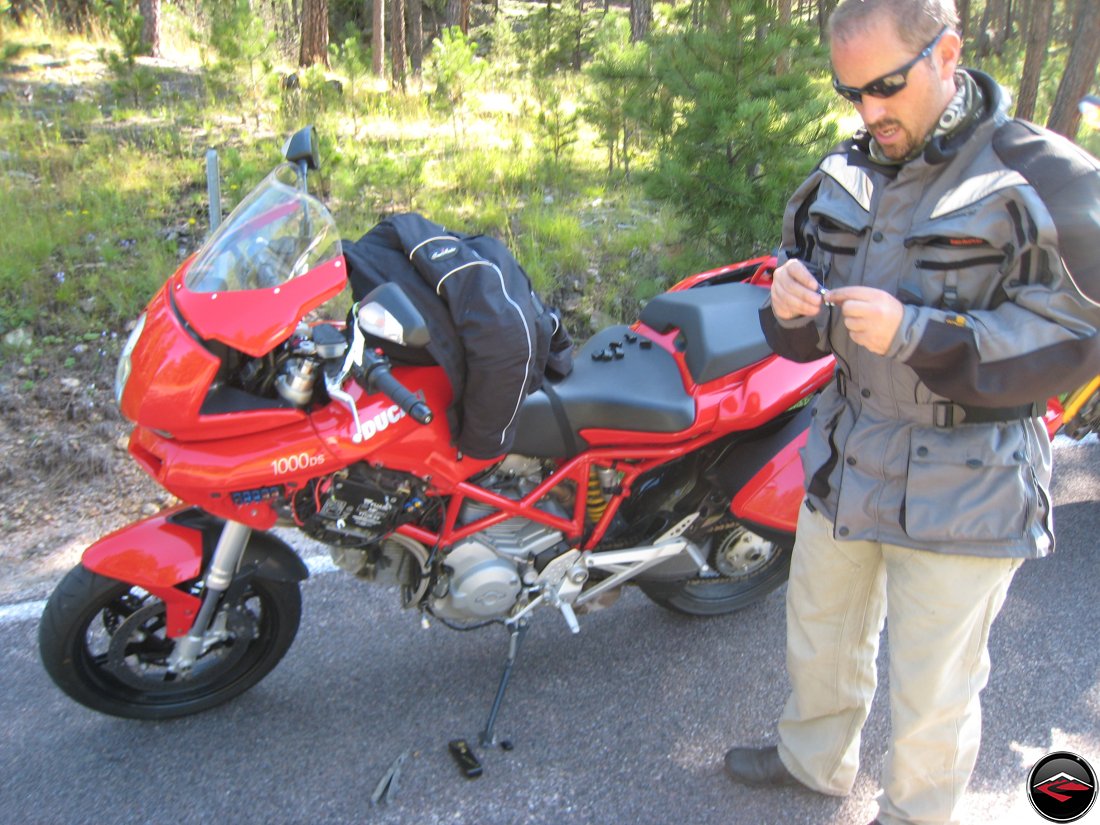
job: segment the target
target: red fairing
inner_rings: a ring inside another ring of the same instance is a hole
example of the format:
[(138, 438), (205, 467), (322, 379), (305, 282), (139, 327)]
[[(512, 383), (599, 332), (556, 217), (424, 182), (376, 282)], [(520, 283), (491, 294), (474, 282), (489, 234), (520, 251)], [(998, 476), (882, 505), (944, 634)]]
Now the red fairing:
[(777, 260), (774, 256), (769, 255), (750, 259), (693, 275), (683, 279), (671, 287), (668, 291), (673, 292), (689, 289), (701, 283), (719, 278), (725, 281), (736, 280), (749, 280), (753, 283), (760, 283), (765, 277), (770, 280), (770, 272), (775, 267)]
[(807, 433), (803, 432), (787, 445), (752, 479), (733, 498), (730, 509), (736, 518), (791, 533), (795, 531), (799, 511), (804, 495), (804, 475), (799, 453), (806, 441)]
[(86, 549), (82, 558), (83, 566), (99, 575), (141, 586), (165, 602), (167, 609), (167, 634), (172, 637), (184, 635), (191, 626), (200, 605), (198, 598), (177, 589), (176, 585), (197, 578), (201, 572), (202, 558), (202, 534), (196, 529), (172, 523), (169, 518), (187, 507), (182, 505), (162, 512), (148, 519), (127, 526), (101, 539)]
[(192, 328), (202, 339), (222, 342), (254, 358), (264, 355), (290, 336), (301, 319), (341, 291), (346, 283), (345, 261), (341, 257), (322, 264), (309, 272), (308, 276), (295, 278), (271, 288), (220, 292), (192, 292), (183, 285), (183, 268), (174, 280), (174, 296), (177, 306)]
[(1065, 422), (1064, 417), (1065, 412), (1061, 402), (1057, 397), (1053, 397), (1047, 400), (1047, 408), (1044, 417), (1044, 421), (1049, 437), (1053, 439)]
[[(269, 429), (307, 420), (305, 414), (296, 409), (271, 409), (238, 411), (219, 415), (202, 415), (200, 411), (219, 368), (221, 362), (188, 331), (173, 305), (173, 296), (180, 297), (187, 291), (180, 289), (182, 270), (152, 300), (146, 310), (145, 327), (138, 345), (131, 356), (132, 370), (120, 407), (124, 416), (138, 425), (167, 433), (179, 440), (206, 440), (231, 438), (237, 435)], [(288, 337), (293, 329), (293, 324), (283, 337)]]
[(132, 370), (120, 407), (124, 416), (140, 425), (151, 426), (166, 430), (184, 428), (189, 423), (197, 428), (199, 412), (205, 393), (218, 369), (220, 361), (188, 334), (171, 304), (172, 279), (153, 299), (147, 307), (145, 326), (140, 341), (131, 356)]
[(204, 510), (258, 529), (267, 529), (275, 524), (275, 513), (263, 502), (235, 505), (231, 492), (284, 485), (293, 487), (328, 471), (338, 469), (318, 438), (308, 420), (304, 418), (295, 425), (269, 429), (233, 439), (185, 442), (161, 436), (148, 428), (136, 428), (131, 437), (130, 452), (143, 468), (166, 489), (183, 500), (201, 506)]

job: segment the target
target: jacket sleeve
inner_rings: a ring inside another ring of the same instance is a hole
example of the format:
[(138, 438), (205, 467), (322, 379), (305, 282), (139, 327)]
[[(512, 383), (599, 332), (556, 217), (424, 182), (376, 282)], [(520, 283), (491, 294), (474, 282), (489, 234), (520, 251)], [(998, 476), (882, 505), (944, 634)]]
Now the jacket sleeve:
[(1100, 372), (1100, 235), (1100, 167), (1095, 160), (1066, 142), (1026, 123), (1012, 122), (994, 144), (1003, 161), (1026, 179), (1029, 185), (1016, 190), (1015, 208), (1022, 219), (1017, 251), (1003, 281), (1005, 299), (997, 307), (958, 312), (909, 305), (890, 353), (908, 364), (932, 391), (963, 404), (994, 407), (1031, 403), (1074, 388)]
[[(796, 318), (788, 321), (778, 319), (774, 314), (769, 296), (759, 311), (760, 324), (769, 345), (778, 355), (796, 362), (808, 362), (820, 359), (831, 353), (827, 343), (827, 312), (824, 308), (817, 316)], [(819, 265), (819, 256), (809, 224), (809, 208), (816, 197), (820, 183), (821, 171), (815, 171), (796, 191), (786, 206), (783, 227), (783, 243), (777, 255), (779, 265), (796, 258), (814, 266)]]

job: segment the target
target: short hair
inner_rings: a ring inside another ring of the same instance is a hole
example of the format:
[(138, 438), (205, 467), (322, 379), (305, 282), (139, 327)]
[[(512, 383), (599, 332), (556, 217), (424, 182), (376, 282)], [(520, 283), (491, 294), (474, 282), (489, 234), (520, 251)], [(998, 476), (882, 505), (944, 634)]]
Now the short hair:
[(884, 15), (892, 20), (900, 40), (916, 50), (922, 49), (945, 27), (958, 30), (959, 20), (954, 0), (842, 0), (831, 15), (828, 24), (828, 34), (830, 41), (844, 41), (853, 35), (865, 30), (872, 21)]

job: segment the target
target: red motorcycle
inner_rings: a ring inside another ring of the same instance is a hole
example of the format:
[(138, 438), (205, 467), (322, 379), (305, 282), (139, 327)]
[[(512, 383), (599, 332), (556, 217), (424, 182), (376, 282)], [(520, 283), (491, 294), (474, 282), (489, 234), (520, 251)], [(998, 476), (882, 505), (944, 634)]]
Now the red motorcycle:
[(154, 296), (126, 344), (117, 370), (116, 393), (123, 414), (135, 424), (128, 447), (136, 462), (184, 504), (110, 534), (91, 546), (50, 597), (40, 625), (40, 654), (53, 681), (75, 700), (102, 713), (157, 720), (199, 712), (238, 695), (262, 679), (286, 653), (300, 623), (300, 583), (309, 573), (297, 554), (269, 529), (290, 526), (329, 546), (337, 565), (367, 580), (399, 585), (402, 605), (456, 629), (502, 623), (513, 636), (482, 741), (488, 742), (520, 642), (537, 607), (553, 608), (578, 632), (578, 614), (610, 603), (624, 584), (636, 584), (658, 605), (695, 616), (723, 614), (756, 602), (785, 581), (804, 479), (797, 453), (808, 425), (810, 396), (832, 378), (832, 359), (797, 365), (770, 353), (757, 322), (772, 261), (762, 258), (696, 275), (649, 302), (633, 325), (605, 328), (582, 347), (571, 375), (526, 397), (512, 453), (493, 460), (475, 460), (457, 453), (443, 412), (453, 398), (440, 366), (397, 366), (367, 344), (365, 334), (414, 346), (427, 340), (423, 319), (398, 287), (386, 284), (361, 301), (353, 324), (325, 320), (327, 308), (346, 285), (346, 266), (333, 216), (306, 189), (307, 173), (317, 168), (316, 141), (308, 129), (289, 142), (286, 158)]

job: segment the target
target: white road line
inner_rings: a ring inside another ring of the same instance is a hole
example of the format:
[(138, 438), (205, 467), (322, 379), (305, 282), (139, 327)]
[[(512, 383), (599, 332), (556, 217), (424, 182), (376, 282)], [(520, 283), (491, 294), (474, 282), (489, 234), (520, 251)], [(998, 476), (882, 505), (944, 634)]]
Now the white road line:
[[(5, 605), (0, 605), (0, 626), (23, 621), (38, 621), (46, 605), (46, 600), (34, 600)], [(312, 576), (320, 575), (335, 572), (339, 569), (329, 556), (313, 556), (303, 559)]]
[(21, 621), (37, 620), (46, 606), (46, 600), (39, 601), (29, 601), (0, 606), (0, 626)]

